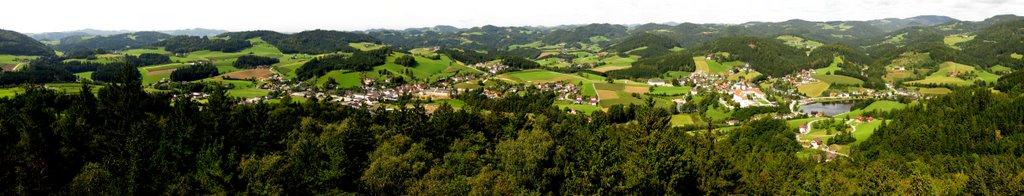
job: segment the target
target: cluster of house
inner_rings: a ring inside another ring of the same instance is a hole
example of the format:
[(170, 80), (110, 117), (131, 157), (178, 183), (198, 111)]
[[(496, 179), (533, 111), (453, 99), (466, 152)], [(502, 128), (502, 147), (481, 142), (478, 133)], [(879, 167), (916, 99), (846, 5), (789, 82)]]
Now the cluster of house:
[(509, 66), (498, 63), (477, 63), (473, 65), (472, 66), (472, 67), (491, 74), (495, 74), (500, 73), (507, 69), (508, 67)]
[[(261, 79), (262, 84), (256, 88), (271, 90), (287, 91), (291, 89), (291, 88), (292, 87), (286, 84), (290, 81), (289, 80), (276, 74), (272, 74), (271, 76)], [(294, 84), (292, 86), (296, 86), (299, 84)]]
[(803, 69), (798, 72), (799, 73), (793, 74), (787, 74), (782, 80), (787, 81), (794, 85), (800, 84), (804, 84), (817, 81), (817, 80), (813, 78), (813, 74), (814, 76), (816, 74), (816, 70), (812, 69)]

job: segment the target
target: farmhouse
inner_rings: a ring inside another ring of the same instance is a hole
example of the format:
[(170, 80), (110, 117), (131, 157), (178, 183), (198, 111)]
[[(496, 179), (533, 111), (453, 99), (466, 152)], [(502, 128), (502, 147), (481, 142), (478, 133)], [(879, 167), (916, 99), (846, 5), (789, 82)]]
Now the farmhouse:
[(799, 130), (800, 134), (806, 134), (810, 132), (810, 129), (807, 124), (803, 124), (799, 125)]
[(823, 145), (824, 143), (822, 139), (820, 138), (814, 138), (811, 143), (812, 148), (817, 149)]

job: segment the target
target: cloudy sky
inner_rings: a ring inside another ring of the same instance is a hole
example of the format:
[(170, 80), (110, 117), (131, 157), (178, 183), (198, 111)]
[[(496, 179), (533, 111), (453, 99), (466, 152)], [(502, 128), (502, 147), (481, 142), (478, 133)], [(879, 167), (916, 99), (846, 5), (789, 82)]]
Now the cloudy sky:
[(1024, 0), (771, 0), (706, 0), (702, 1), (660, 0), (455, 0), (438, 1), (418, 0), (346, 0), (328, 1), (306, 0), (251, 0), (247, 1), (203, 0), (148, 1), (126, 0), (14, 0), (10, 2), (5, 1), (0, 28), (31, 33), (74, 30), (88, 28), (111, 30), (160, 30), (194, 28), (210, 28), (236, 31), (263, 29), (291, 32), (312, 29), (359, 30), (374, 28), (386, 28), (395, 29), (441, 25), (468, 27), (490, 24), (501, 26), (551, 26), (565, 24), (601, 23), (634, 24), (654, 22), (739, 23), (751, 21), (771, 22), (798, 19), (817, 21), (846, 20), (864, 20), (894, 17), (902, 18), (920, 15), (946, 15), (962, 20), (981, 20), (999, 14), (1024, 15)]

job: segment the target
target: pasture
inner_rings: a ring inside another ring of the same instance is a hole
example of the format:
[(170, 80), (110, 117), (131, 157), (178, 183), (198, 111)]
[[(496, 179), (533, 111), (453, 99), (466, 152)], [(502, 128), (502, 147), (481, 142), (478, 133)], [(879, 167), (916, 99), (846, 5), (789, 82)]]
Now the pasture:
[(828, 84), (830, 83), (820, 82), (813, 82), (811, 83), (803, 84), (797, 87), (799, 92), (810, 97), (818, 97), (822, 96), (822, 93), (828, 89), (830, 85)]

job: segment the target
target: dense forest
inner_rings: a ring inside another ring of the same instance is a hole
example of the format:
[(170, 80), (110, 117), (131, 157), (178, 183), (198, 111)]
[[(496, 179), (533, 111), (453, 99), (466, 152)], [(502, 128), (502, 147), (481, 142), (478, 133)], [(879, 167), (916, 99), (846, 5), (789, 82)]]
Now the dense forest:
[(161, 41), (154, 45), (165, 47), (165, 50), (176, 53), (185, 53), (204, 50), (227, 52), (237, 52), (247, 48), (252, 47), (252, 45), (249, 41), (242, 39), (210, 39), (204, 36), (203, 37), (195, 36), (176, 36)]
[(1024, 189), (1024, 126), (1024, 101), (1018, 93), (1005, 94), (982, 89), (966, 89), (895, 112), (891, 120), (847, 157), (828, 162), (795, 157), (800, 148), (785, 121), (767, 118), (748, 122), (726, 132), (697, 128), (667, 126), (671, 113), (648, 100), (646, 104), (613, 107), (608, 113), (597, 111), (590, 115), (573, 115), (549, 106), (555, 95), (527, 89), (525, 93), (502, 99), (467, 98), (467, 106), (458, 110), (444, 104), (428, 115), (422, 106), (392, 110), (363, 110), (321, 101), (241, 104), (222, 89), (214, 89), (206, 103), (143, 92), (135, 69), (125, 69), (117, 74), (121, 82), (107, 84), (95, 95), (86, 84), (79, 94), (64, 94), (42, 88), (27, 87), (21, 95), (0, 99), (0, 155), (0, 189), (7, 194), (102, 194), (113, 195), (194, 194), (362, 194), (385, 195), (562, 194), (765, 194), (779, 195), (844, 193), (851, 194), (1012, 194)]
[(59, 50), (66, 51), (88, 49), (121, 50), (149, 46), (162, 40), (170, 38), (172, 35), (156, 32), (135, 32), (131, 33), (119, 34), (107, 36), (78, 36), (66, 37), (60, 40), (60, 44), (53, 46)]
[(42, 56), (53, 55), (54, 53), (52, 49), (26, 35), (12, 31), (0, 29), (0, 54), (25, 55), (37, 55)]
[(219, 75), (218, 69), (214, 66), (209, 64), (195, 64), (197, 65), (186, 66), (188, 67), (179, 68), (173, 71), (170, 76), (170, 79), (174, 81), (190, 81), (199, 80)]
[(607, 73), (608, 76), (614, 78), (654, 78), (669, 71), (682, 71), (691, 72), (695, 71), (695, 65), (693, 60), (693, 54), (686, 51), (682, 51), (655, 57), (645, 58), (633, 63), (631, 68), (611, 71)]
[(281, 62), (276, 58), (267, 57), (252, 55), (244, 55), (237, 58), (233, 65), (234, 67), (243, 69), (256, 68), (260, 66), (268, 66)]
[(353, 55), (328, 55), (315, 58), (303, 64), (300, 68), (296, 70), (296, 74), (300, 79), (305, 79), (323, 75), (330, 71), (337, 70), (364, 71), (370, 70), (375, 66), (386, 63), (387, 56), (393, 52), (393, 50), (389, 48), (385, 47), (379, 49), (367, 51), (356, 51), (351, 54)]

